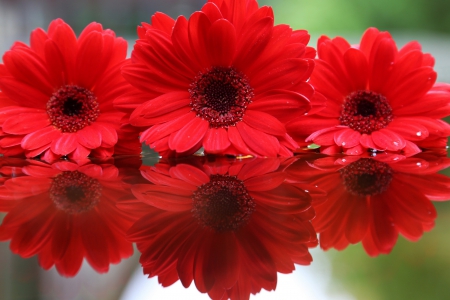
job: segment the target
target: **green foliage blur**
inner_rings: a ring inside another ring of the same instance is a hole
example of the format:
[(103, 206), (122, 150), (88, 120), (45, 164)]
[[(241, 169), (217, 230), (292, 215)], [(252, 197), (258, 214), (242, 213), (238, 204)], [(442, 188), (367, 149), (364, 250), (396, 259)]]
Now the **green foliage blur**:
[(450, 0), (379, 0), (374, 1), (360, 0), (287, 0), (280, 1), (268, 0), (259, 0), (260, 5), (271, 5), (275, 12), (275, 19), (277, 23), (287, 23), (296, 29), (306, 29), (311, 32), (331, 33), (340, 32), (350, 32), (361, 31), (369, 27), (373, 26), (383, 30), (408, 31), (430, 31), (444, 33), (450, 33)]

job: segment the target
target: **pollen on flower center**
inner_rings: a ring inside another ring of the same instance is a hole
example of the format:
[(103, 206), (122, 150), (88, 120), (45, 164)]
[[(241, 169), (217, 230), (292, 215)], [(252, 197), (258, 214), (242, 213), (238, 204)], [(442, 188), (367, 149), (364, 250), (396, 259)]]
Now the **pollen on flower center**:
[(251, 103), (253, 96), (253, 89), (251, 88), (245, 75), (231, 67), (213, 67), (207, 71), (198, 75), (194, 80), (189, 90), (191, 99), (190, 105), (197, 115), (210, 123), (210, 126), (215, 128), (233, 126), (243, 118), (247, 106)]
[(58, 209), (70, 214), (76, 214), (88, 211), (97, 205), (102, 194), (102, 186), (96, 179), (89, 177), (82, 173), (77, 171), (69, 172), (71, 171), (65, 171), (55, 177), (52, 182), (49, 192), (50, 192), (50, 198)]
[(344, 102), (339, 120), (342, 125), (345, 125), (363, 134), (368, 134), (386, 127), (393, 119), (392, 109), (387, 100), (383, 95), (370, 91), (356, 91), (347, 96)]
[(100, 113), (98, 101), (94, 94), (90, 91), (84, 88), (73, 85), (67, 85), (62, 87), (52, 95), (47, 104), (47, 113), (52, 124), (54, 126), (63, 132), (75, 132), (89, 125), (96, 120)]
[(203, 226), (211, 228), (218, 232), (229, 231), (236, 231), (247, 223), (255, 208), (255, 204), (242, 181), (233, 176), (217, 175), (211, 175), (210, 182), (206, 183), (201, 186), (194, 192), (192, 197), (193, 201), (193, 207), (192, 211), (194, 216), (199, 222)]
[(362, 158), (357, 161), (352, 163), (340, 170), (340, 175), (346, 189), (352, 194), (359, 196), (370, 196), (382, 193), (387, 190), (392, 180), (393, 172), (392, 168), (388, 164), (367, 158)]

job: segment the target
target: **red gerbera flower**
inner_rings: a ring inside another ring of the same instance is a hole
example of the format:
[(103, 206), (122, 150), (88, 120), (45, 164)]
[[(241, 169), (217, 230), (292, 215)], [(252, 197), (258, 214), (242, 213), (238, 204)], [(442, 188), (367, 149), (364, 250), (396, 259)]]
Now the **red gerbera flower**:
[(420, 152), (420, 147), (442, 146), (450, 134), (450, 125), (440, 119), (450, 114), (450, 92), (440, 85), (435, 85), (436, 74), (433, 69), (434, 61), (431, 55), (422, 53), (420, 44), (414, 41), (397, 50), (396, 44), (388, 32), (380, 32), (374, 28), (370, 28), (363, 35), (359, 46), (352, 46), (341, 37), (330, 39), (324, 36), (318, 40), (318, 58), (310, 82), (317, 92), (325, 96), (327, 100), (325, 109), (314, 115), (302, 116), (288, 125), (288, 132), (299, 142), (312, 142), (321, 146), (321, 151), (328, 154), (344, 152), (351, 155), (358, 155), (369, 149), (381, 151), (402, 151), (410, 155)]
[(373, 158), (349, 156), (336, 159), (331, 157), (317, 159), (311, 164), (312, 168), (306, 171), (293, 164), (288, 171), (292, 180), (303, 181), (322, 189), (329, 194), (327, 200), (319, 203), (313, 203), (316, 213), (316, 217), (312, 222), (319, 236), (320, 247), (324, 249), (334, 248), (340, 250), (346, 248), (350, 244), (361, 242), (367, 253), (371, 256), (390, 253), (395, 245), (399, 234), (412, 241), (418, 241), (425, 231), (433, 229), (436, 216), (436, 211), (430, 200), (441, 201), (450, 200), (450, 178), (436, 172), (450, 166), (450, 159), (425, 152), (417, 156), (408, 158), (397, 155), (379, 155)]
[(11, 251), (25, 258), (38, 255), (39, 263), (45, 270), (55, 265), (57, 270), (61, 275), (71, 277), (77, 274), (85, 258), (96, 271), (102, 273), (107, 272), (111, 263), (117, 263), (133, 254), (132, 244), (125, 239), (125, 232), (140, 215), (130, 211), (119, 210), (115, 205), (118, 200), (129, 199), (132, 195), (128, 184), (123, 184), (121, 178), (127, 174), (120, 175), (117, 168), (110, 164), (93, 164), (79, 165), (69, 162), (60, 162), (50, 165), (30, 160), (22, 169), (23, 176), (7, 179), (3, 186), (0, 186), (0, 208), (8, 212), (0, 227), (0, 240), (11, 240), (10, 245)]
[(85, 28), (77, 39), (70, 26), (58, 19), (50, 23), (47, 33), (39, 28), (31, 33), (30, 46), (17, 42), (3, 55), (3, 62), (0, 66), (0, 153), (7, 155), (15, 155), (24, 154), (28, 157), (40, 156), (47, 161), (65, 155), (77, 159), (90, 155), (103, 157), (112, 155), (118, 136), (117, 132), (123, 114), (113, 108), (113, 99), (130, 87), (122, 77), (119, 70), (125, 61), (127, 50), (127, 43), (123, 38), (116, 38), (112, 30), (104, 30), (100, 24), (92, 23)]
[(164, 156), (176, 154), (191, 154), (203, 147), (206, 153), (233, 154), (250, 154), (256, 156), (290, 156), (297, 145), (286, 132), (285, 122), (309, 110), (313, 90), (307, 82), (313, 68), (315, 51), (307, 46), (309, 35), (305, 30), (293, 30), (287, 25), (274, 25), (273, 10), (269, 7), (258, 8), (256, 0), (210, 0), (201, 10), (193, 13), (189, 20), (181, 16), (176, 21), (161, 13), (154, 14), (151, 25), (144, 22), (138, 29), (139, 38), (134, 47), (130, 65), (123, 67), (123, 76), (140, 91), (136, 94), (119, 99), (115, 104), (130, 114), (131, 124), (142, 128), (141, 140)]
[(142, 254), (140, 260), (146, 274), (152, 277), (157, 275), (162, 286), (168, 286), (180, 279), (182, 284), (187, 288), (193, 280), (198, 290), (214, 299), (248, 299), (250, 295), (258, 293), (261, 289), (275, 290), (277, 281), (277, 272), (290, 274), (295, 268), (294, 263), (306, 265), (312, 261), (307, 246), (315, 246), (317, 241), (310, 220), (314, 215), (311, 205), (311, 197), (303, 190), (285, 182), (285, 174), (278, 170), (281, 162), (277, 159), (251, 160), (231, 162), (224, 160), (206, 163), (200, 162), (205, 158), (199, 158), (174, 165), (163, 163), (143, 169), (143, 176), (154, 184), (140, 184), (132, 187), (133, 194), (141, 201), (150, 205), (146, 214), (131, 227), (128, 233), (129, 240), (136, 242)]

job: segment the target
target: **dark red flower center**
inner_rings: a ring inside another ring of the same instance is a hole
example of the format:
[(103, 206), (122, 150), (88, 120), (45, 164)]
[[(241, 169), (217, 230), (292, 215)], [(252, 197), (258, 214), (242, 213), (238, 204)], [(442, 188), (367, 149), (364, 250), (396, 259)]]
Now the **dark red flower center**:
[(392, 168), (388, 164), (368, 158), (362, 158), (357, 161), (352, 163), (340, 170), (340, 175), (342, 179), (343, 183), (349, 193), (359, 196), (370, 196), (382, 193), (388, 189), (392, 180), (393, 172)]
[(52, 182), (50, 189), (50, 197), (58, 209), (62, 210), (70, 214), (76, 214), (88, 211), (97, 205), (102, 194), (102, 186), (97, 180), (77, 171), (65, 171), (55, 177)]
[(211, 175), (210, 182), (203, 184), (194, 192), (192, 197), (193, 201), (193, 214), (200, 224), (219, 232), (228, 231), (235, 231), (246, 224), (255, 209), (255, 204), (242, 181), (233, 176), (217, 175)]
[(94, 94), (90, 91), (84, 88), (73, 85), (67, 85), (62, 87), (52, 95), (50, 99), (47, 103), (47, 113), (53, 126), (54, 126), (63, 132), (75, 132), (89, 125), (96, 120), (100, 113), (98, 101)]
[(200, 74), (196, 77), (189, 90), (191, 98), (191, 104), (192, 110), (196, 112), (197, 116), (206, 120), (210, 123), (210, 126), (215, 128), (233, 126), (242, 120), (246, 109), (253, 97), (253, 89), (251, 88), (245, 75), (231, 67), (214, 67), (206, 72)]
[(387, 100), (383, 95), (370, 91), (356, 91), (347, 96), (344, 102), (339, 120), (342, 125), (345, 125), (363, 134), (368, 134), (386, 127), (393, 119), (392, 109)]

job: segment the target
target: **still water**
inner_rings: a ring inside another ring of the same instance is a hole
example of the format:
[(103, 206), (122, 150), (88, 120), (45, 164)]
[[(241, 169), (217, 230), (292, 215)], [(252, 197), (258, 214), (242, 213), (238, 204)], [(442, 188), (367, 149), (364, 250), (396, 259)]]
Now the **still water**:
[(304, 154), (291, 158), (242, 158), (198, 156), (179, 159), (159, 159), (153, 156), (112, 158), (107, 160), (59, 161), (53, 163), (0, 157), (0, 209), (3, 213), (0, 229), (0, 299), (228, 299), (422, 299), (446, 299), (450, 265), (448, 234), (447, 229), (450, 224), (450, 207), (445, 201), (450, 200), (450, 178), (444, 173), (450, 162), (445, 152), (426, 152), (412, 157), (383, 154), (364, 157), (324, 156), (314, 153)]

